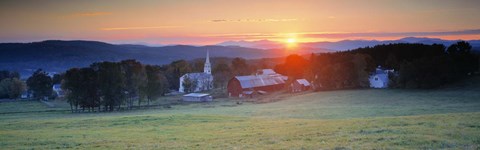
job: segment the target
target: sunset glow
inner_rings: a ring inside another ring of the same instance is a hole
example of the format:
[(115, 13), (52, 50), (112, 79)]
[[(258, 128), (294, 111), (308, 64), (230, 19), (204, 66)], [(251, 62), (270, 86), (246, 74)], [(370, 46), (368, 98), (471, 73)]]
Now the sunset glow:
[(292, 44), (296, 43), (296, 39), (292, 38), (288, 38), (290, 39), (287, 39), (287, 43)]
[(467, 40), (480, 39), (480, 19), (477, 14), (480, 14), (480, 1), (460, 1), (434, 0), (416, 1), (412, 0), (390, 1), (379, 0), (365, 1), (348, 0), (342, 1), (329, 0), (279, 1), (270, 0), (262, 1), (216, 1), (212, 0), (200, 1), (184, 1), (180, 2), (172, 1), (96, 1), (95, 3), (87, 1), (23, 1), (0, 1), (0, 17), (3, 21), (0, 25), (0, 42), (28, 42), (52, 39), (69, 40), (95, 40), (116, 43), (180, 44), (189, 44), (198, 45), (215, 44), (226, 41), (250, 41), (267, 40), (284, 42), (289, 33), (295, 33), (303, 38), (294, 38), (295, 43), (326, 41), (337, 41), (349, 39), (389, 40), (412, 36)]
[(343, 149), (480, 149), (480, 0), (0, 0), (0, 149), (99, 149), (103, 150), (132, 149), (206, 149), (210, 150), (241, 149)]

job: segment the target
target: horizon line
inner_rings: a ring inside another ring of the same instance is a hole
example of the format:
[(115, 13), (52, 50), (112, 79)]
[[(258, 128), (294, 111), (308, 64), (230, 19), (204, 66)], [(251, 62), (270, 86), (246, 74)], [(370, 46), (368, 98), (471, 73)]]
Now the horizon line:
[[(178, 43), (168, 44), (154, 43), (138, 41), (128, 42), (119, 42), (106, 40), (84, 39), (80, 38), (78, 39), (49, 39), (21, 41), (22, 40), (16, 41), (4, 41), (0, 42), (0, 44), (16, 44), (20, 43), (21, 44), (36, 43), (50, 41), (80, 41), (95, 42), (99, 42), (111, 44), (116, 45), (140, 45), (153, 47), (154, 46), (158, 47), (169, 46), (185, 45), (190, 46), (236, 46), (234, 45), (221, 45), (222, 43), (227, 42), (254, 42), (265, 41), (277, 43), (285, 43), (280, 41), (274, 40), (265, 39), (251, 40), (227, 40), (213, 44), (193, 44)], [(471, 39), (467, 40), (463, 39), (449, 39), (439, 38), (424, 36), (404, 36), (406, 37), (388, 39), (384, 40), (378, 39), (364, 39), (358, 38), (360, 39), (350, 38), (344, 39), (331, 41), (323, 40), (314, 41), (310, 42), (296, 42), (299, 44), (319, 43), (324, 42), (328, 42), (332, 43), (344, 41), (393, 41), (400, 40), (408, 38), (425, 38), (438, 40), (451, 41), (480, 41), (480, 38), (476, 39)]]

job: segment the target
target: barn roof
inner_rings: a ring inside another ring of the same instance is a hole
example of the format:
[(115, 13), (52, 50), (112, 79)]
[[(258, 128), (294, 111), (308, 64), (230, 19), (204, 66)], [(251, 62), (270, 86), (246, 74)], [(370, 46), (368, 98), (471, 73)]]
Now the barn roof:
[(298, 79), (295, 81), (304, 86), (310, 86), (310, 83), (305, 79)]
[(274, 75), (258, 75), (240, 76), (235, 76), (235, 78), (239, 81), (241, 86), (243, 89), (248, 88), (258, 87), (274, 85), (283, 84), (285, 83), (286, 77), (278, 74)]

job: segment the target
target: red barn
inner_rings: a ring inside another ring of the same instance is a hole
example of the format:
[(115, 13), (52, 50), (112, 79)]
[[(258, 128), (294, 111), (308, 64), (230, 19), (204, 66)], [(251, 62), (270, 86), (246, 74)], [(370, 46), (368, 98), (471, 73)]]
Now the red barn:
[[(275, 74), (270, 73), (268, 74), (255, 75), (243, 76), (236, 76), (229, 80), (227, 87), (228, 95), (231, 97), (243, 97), (249, 93), (251, 93), (255, 91), (262, 91), (271, 92), (280, 90), (284, 88), (285, 82), (287, 78), (287, 77), (275, 73)], [(269, 72), (272, 69), (268, 69)]]

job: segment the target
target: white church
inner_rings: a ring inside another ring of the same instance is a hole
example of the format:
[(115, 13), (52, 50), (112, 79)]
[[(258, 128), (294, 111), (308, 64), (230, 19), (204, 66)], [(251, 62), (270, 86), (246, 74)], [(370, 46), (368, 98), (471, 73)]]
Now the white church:
[(180, 77), (179, 93), (180, 92), (185, 92), (185, 89), (183, 85), (185, 79), (187, 78), (191, 81), (195, 82), (196, 88), (191, 92), (196, 92), (209, 90), (213, 88), (213, 77), (211, 73), (211, 66), (209, 58), (209, 51), (207, 50), (206, 58), (204, 66), (204, 72), (194, 73), (188, 73)]

